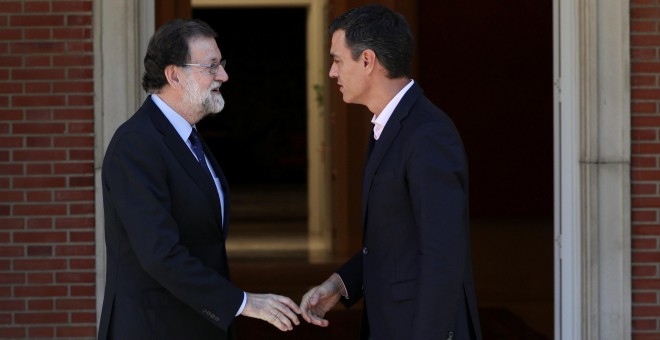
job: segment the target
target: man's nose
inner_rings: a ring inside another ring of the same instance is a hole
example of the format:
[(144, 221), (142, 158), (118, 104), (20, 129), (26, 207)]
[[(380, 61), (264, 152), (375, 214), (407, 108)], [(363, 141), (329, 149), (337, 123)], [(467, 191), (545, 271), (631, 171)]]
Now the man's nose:
[(336, 78), (337, 76), (336, 68), (334, 63), (333, 63), (329, 71), (329, 77), (332, 78)]
[(228, 81), (228, 74), (224, 68), (225, 67), (219, 66), (218, 70), (215, 74), (215, 79), (219, 81), (224, 82)]

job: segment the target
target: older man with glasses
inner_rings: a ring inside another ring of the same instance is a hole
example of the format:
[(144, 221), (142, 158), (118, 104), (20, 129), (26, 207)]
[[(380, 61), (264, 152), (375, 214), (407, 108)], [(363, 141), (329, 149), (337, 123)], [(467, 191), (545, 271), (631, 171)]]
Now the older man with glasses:
[(107, 150), (102, 169), (102, 177), (107, 255), (106, 285), (98, 339), (234, 339), (233, 320), (239, 315), (265, 320), (284, 332), (299, 324), (299, 307), (289, 298), (277, 295), (247, 293), (235, 286), (230, 280), (225, 243), (229, 228), (229, 190), (227, 182), (212, 153), (196, 131), (195, 124), (205, 117), (220, 112), (225, 104), (220, 91), (221, 85), (228, 80), (226, 64), (215, 41), (216, 33), (207, 24), (197, 20), (175, 20), (161, 27), (151, 39), (144, 59), (145, 71), (141, 85), (149, 96), (138, 111), (116, 131)]

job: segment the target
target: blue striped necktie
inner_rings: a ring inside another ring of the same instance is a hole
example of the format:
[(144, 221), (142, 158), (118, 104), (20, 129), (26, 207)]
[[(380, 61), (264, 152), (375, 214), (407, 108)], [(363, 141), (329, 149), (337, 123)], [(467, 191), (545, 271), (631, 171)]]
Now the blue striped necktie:
[(189, 139), (191, 143), (192, 149), (200, 164), (204, 170), (208, 175), (212, 177), (209, 169), (207, 164), (203, 149), (200, 136), (196, 129), (194, 126), (190, 135)]

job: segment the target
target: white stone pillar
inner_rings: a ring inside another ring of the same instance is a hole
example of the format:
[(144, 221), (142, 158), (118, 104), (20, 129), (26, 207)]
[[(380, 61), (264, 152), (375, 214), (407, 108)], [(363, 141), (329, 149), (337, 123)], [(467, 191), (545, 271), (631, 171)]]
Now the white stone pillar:
[(110, 1), (94, 0), (93, 5), (94, 66), (95, 164), (95, 211), (96, 233), (96, 277), (97, 321), (100, 317), (105, 281), (105, 248), (104, 217), (100, 174), (104, 154), (111, 137), (118, 126), (134, 113), (146, 96), (141, 89), (141, 77), (143, 70), (142, 59), (145, 53), (148, 40), (154, 32), (154, 0), (116, 0)]

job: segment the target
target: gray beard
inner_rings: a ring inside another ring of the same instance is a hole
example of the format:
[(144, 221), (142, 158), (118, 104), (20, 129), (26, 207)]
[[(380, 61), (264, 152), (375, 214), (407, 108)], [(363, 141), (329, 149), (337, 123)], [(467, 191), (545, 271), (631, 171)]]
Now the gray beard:
[(193, 111), (200, 114), (199, 120), (200, 120), (210, 114), (216, 114), (223, 110), (225, 102), (223, 96), (218, 92), (213, 92), (206, 89), (201, 89), (192, 77), (186, 77), (185, 84), (186, 90), (183, 97), (183, 102), (186, 107), (195, 108)]
[(225, 103), (224, 99), (220, 93), (214, 93), (212, 92), (203, 100), (202, 104), (203, 112), (206, 114), (216, 114), (222, 111), (224, 107)]

